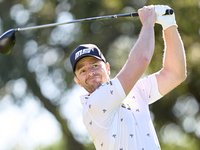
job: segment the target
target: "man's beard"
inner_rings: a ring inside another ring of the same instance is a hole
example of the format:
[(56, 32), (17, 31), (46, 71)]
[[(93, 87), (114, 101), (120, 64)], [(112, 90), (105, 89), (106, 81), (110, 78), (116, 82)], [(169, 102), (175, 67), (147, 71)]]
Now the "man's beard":
[[(90, 93), (94, 92), (95, 90), (103, 84), (102, 77), (101, 75), (96, 74), (94, 75), (93, 76), (86, 79), (85, 84), (87, 85), (87, 89), (86, 90)], [(98, 82), (95, 81), (95, 84), (93, 81), (93, 84), (90, 84), (89, 81), (94, 78), (96, 77), (100, 78), (98, 80), (100, 79), (100, 81)]]

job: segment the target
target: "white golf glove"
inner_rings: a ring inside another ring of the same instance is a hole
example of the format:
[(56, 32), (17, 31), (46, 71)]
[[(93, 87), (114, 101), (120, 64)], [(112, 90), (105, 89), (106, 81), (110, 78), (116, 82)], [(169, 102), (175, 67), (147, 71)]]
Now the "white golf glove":
[(163, 15), (165, 14), (167, 9), (172, 9), (168, 6), (164, 5), (155, 5), (156, 21), (156, 23), (161, 24), (163, 28), (163, 30), (167, 29), (168, 27), (176, 25), (174, 26), (178, 27), (176, 23), (174, 12), (172, 15)]

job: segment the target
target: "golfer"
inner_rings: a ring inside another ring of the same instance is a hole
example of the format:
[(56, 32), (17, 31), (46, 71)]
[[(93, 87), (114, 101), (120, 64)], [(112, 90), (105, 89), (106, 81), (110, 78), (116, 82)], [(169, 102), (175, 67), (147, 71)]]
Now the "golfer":
[[(70, 57), (71, 64), (75, 75), (74, 81), (89, 93), (80, 97), (83, 108), (82, 117), (83, 115), (83, 121), (92, 139), (97, 150), (160, 150), (161, 148), (150, 116), (149, 105), (155, 102), (177, 86), (186, 79), (186, 61), (183, 44), (180, 36), (177, 30), (177, 25), (175, 19), (175, 15), (163, 15), (168, 8), (170, 7), (164, 5), (146, 6), (138, 10), (139, 15), (142, 26), (138, 40), (130, 52), (128, 59), (121, 71), (112, 79), (109, 78), (110, 72), (110, 66), (97, 46), (90, 44), (84, 44), (77, 47), (72, 53)], [(161, 24), (163, 29), (163, 36), (165, 44), (165, 47), (163, 59), (163, 66), (161, 70), (144, 78), (140, 79), (147, 68), (151, 60), (154, 50), (155, 41), (154, 32), (154, 24), (156, 23)]]

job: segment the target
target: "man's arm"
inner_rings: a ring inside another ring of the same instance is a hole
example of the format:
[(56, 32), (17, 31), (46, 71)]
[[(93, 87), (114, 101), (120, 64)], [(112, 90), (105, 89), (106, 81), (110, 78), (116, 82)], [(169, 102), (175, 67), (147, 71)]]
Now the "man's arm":
[(176, 25), (175, 15), (162, 15), (166, 10), (167, 9), (172, 9), (168, 6), (164, 5), (157, 5), (155, 6), (156, 18), (156, 23), (161, 24), (163, 29), (163, 34), (165, 45), (165, 50), (163, 60), (163, 67), (156, 75), (159, 91), (163, 96), (173, 89), (186, 79), (186, 61), (184, 47), (180, 36), (177, 29), (177, 23)]
[(150, 7), (144, 7), (138, 11), (140, 19), (143, 25), (141, 30), (140, 35), (135, 45), (131, 51), (129, 55), (129, 57), (126, 63), (122, 69), (117, 75), (117, 77), (119, 80), (126, 94), (127, 95), (144, 72), (148, 66), (151, 60), (154, 50), (155, 43), (154, 30), (155, 18), (156, 20), (154, 8), (150, 9), (148, 8)]
[(186, 79), (186, 60), (185, 56), (184, 47), (181, 38), (179, 34), (176, 26), (171, 26), (163, 31), (165, 44), (165, 50), (163, 63), (163, 67), (156, 75), (157, 80), (158, 84), (159, 91), (163, 96), (173, 89)]

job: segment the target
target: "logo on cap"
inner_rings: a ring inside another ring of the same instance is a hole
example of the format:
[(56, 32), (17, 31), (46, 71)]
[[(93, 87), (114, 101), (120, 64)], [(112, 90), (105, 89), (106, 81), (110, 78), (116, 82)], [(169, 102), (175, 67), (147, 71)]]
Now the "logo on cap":
[(81, 49), (83, 50), (78, 50), (80, 51), (76, 52), (75, 56), (75, 60), (79, 57), (84, 54), (90, 53), (91, 51), (91, 49)]

